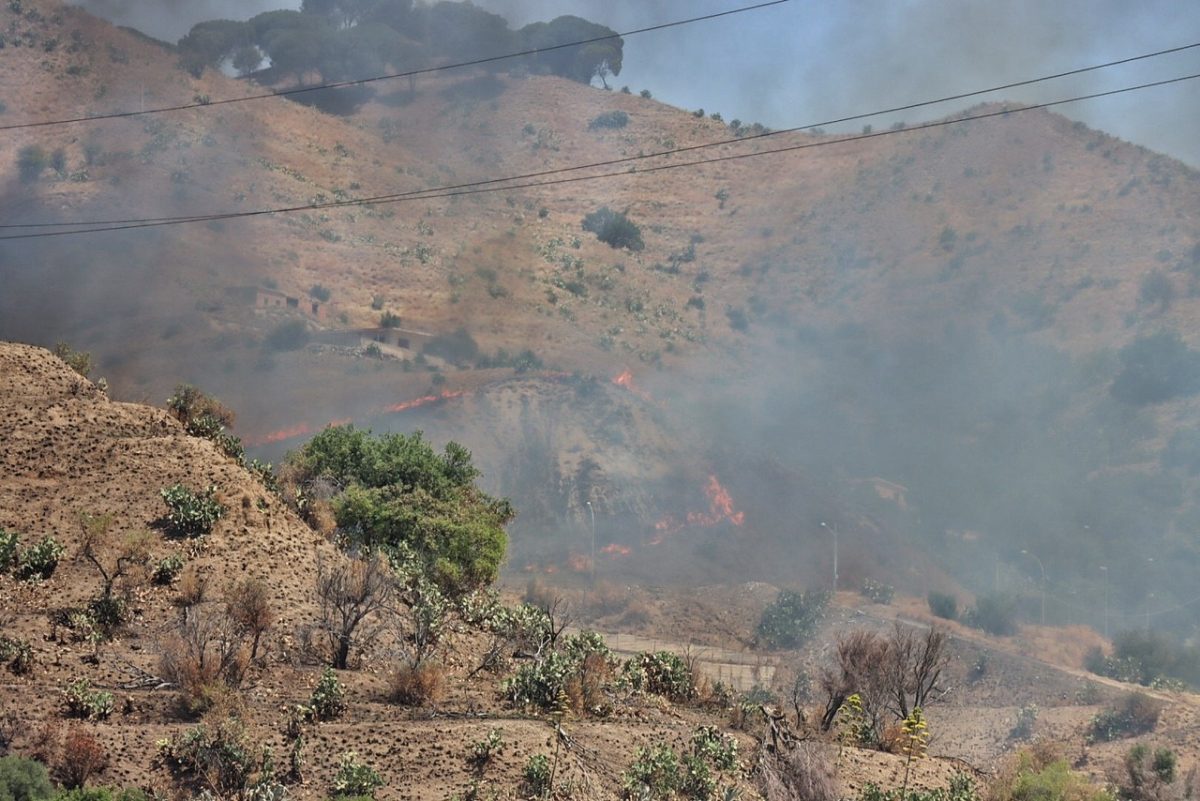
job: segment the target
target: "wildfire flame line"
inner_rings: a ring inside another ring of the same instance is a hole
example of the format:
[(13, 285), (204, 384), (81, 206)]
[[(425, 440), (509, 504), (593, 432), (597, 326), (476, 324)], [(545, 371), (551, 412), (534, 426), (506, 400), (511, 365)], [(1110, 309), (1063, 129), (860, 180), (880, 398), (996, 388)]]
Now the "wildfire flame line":
[(654, 401), (653, 397), (647, 392), (636, 385), (631, 370), (626, 369), (612, 378), (612, 383), (625, 389), (643, 400), (650, 402)]
[[(373, 409), (366, 414), (370, 417), (385, 414), (395, 414), (465, 396), (465, 391), (454, 391), (448, 390), (436, 395), (427, 395), (412, 400)], [(315, 432), (309, 424), (301, 423), (296, 425), (281, 429), (247, 441), (249, 446), (256, 446), (280, 442), (308, 435)], [(353, 422), (353, 418), (339, 418), (328, 422), (325, 427), (345, 425)]]
[(710, 474), (704, 490), (709, 502), (709, 513), (689, 512), (683, 522), (668, 514), (655, 524), (656, 535), (651, 539), (649, 545), (661, 545), (668, 537), (680, 531), (686, 526), (711, 527), (726, 521), (737, 527), (744, 526), (745, 514), (741, 511), (737, 511), (730, 493), (720, 483), (715, 474)]

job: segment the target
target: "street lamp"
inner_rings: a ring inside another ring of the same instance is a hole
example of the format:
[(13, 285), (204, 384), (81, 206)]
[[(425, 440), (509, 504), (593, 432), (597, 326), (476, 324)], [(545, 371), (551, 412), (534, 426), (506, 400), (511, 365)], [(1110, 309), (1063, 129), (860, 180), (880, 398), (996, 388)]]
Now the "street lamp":
[(1041, 574), (1041, 625), (1045, 627), (1045, 611), (1046, 589), (1046, 577), (1043, 563), (1036, 555), (1025, 549), (1021, 549), (1021, 554), (1029, 556), (1037, 561)]
[(1103, 575), (1104, 585), (1104, 638), (1109, 639), (1109, 603), (1108, 580), (1108, 566), (1101, 565), (1099, 568)]
[(591, 584), (594, 588), (595, 578), (595, 519), (594, 508), (590, 500), (585, 503), (589, 510), (591, 519), (591, 541), (590, 548), (591, 554), (590, 556)]
[(833, 555), (833, 590), (836, 594), (838, 587), (838, 531), (835, 523), (832, 527), (823, 521), (819, 525), (825, 529), (832, 532), (834, 548)]

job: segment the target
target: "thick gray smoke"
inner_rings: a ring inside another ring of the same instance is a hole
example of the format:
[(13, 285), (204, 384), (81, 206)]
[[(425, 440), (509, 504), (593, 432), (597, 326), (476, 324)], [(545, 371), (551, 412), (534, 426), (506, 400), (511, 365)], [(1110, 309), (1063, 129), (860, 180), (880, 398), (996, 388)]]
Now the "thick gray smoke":
[(261, 12), (281, 8), (299, 8), (299, 1), (277, 0), (75, 0), (71, 4), (80, 6), (92, 13), (120, 25), (134, 28), (163, 41), (176, 42), (197, 22), (214, 19), (247, 19)]

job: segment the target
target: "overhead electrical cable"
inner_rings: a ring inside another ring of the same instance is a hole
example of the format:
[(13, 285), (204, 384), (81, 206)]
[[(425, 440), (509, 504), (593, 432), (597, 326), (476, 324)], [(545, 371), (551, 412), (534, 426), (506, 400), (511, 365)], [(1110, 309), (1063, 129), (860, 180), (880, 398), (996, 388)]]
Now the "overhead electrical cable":
[(792, 0), (767, 0), (757, 4), (704, 15), (576, 41), (460, 62), (368, 77), (300, 87), (279, 91), (131, 111), (114, 112), (89, 116), (0, 125), (0, 131), (15, 130), (137, 117), (262, 100), (412, 77), (448, 70), (477, 66), (569, 48), (582, 46), (697, 23), (785, 4)]
[(498, 186), (478, 186), (450, 191), (445, 189), (423, 190), (429, 194), (384, 195), (325, 204), (309, 205), (224, 213), (181, 218), (135, 220), (119, 225), (2, 235), (0, 241), (43, 238), (225, 220), (306, 211), (337, 206), (373, 205), (426, 200), (559, 185), (607, 178), (636, 176), (669, 170), (775, 155), (939, 128), (975, 121), (1011, 115), (1179, 83), (1200, 78), (1200, 73), (1188, 75), (1036, 104), (924, 123), (904, 128), (873, 132), (746, 153), (730, 154), (691, 161), (652, 166), (646, 168)]
[[(906, 111), (1036, 84), (1200, 47), (1199, 42), (1073, 69), (1053, 74), (868, 112), (788, 128), (630, 156), (434, 188), (376, 196), (364, 199), (346, 199), (302, 206), (242, 212), (237, 214), (284, 213), (303, 209), (316, 210), (394, 201), (407, 198), (487, 186), (499, 183), (527, 180), (583, 170), (602, 168), (728, 145), (733, 145)], [(80, 221), (13, 223), (0, 224), (0, 229), (56, 228), (90, 226), (111, 226), (138, 223), (190, 222), (225, 218), (226, 212), (204, 214)], [(1065, 104), (1074, 100), (1056, 101)]]

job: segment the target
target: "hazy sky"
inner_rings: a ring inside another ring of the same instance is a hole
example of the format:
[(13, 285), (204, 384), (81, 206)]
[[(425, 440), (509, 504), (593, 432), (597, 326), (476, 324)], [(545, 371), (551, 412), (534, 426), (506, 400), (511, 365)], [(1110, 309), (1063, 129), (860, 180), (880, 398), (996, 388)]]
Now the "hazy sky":
[[(681, 107), (720, 111), (726, 120), (758, 121), (776, 128), (802, 125), (1014, 81), (1200, 41), (1200, 3), (1193, 0), (1008, 0), (846, 0), (823, 3), (793, 0), (780, 6), (669, 30), (630, 37), (626, 42), (624, 69), (613, 85), (650, 90), (656, 98)], [(1061, 113), (1200, 167), (1200, 84), (1200, 80), (1058, 108)], [(476, 0), (477, 4), (505, 15), (515, 25), (575, 13), (619, 31), (753, 4), (752, 0)], [(298, 1), (224, 0), (86, 0), (82, 4), (123, 24), (131, 24), (153, 35), (175, 41), (195, 21), (219, 17), (245, 18), (265, 9), (300, 5)], [(1042, 101), (1200, 72), (1199, 49), (983, 99)], [(941, 116), (971, 103), (961, 103), (904, 115), (907, 122)], [(878, 127), (893, 120), (872, 121)]]

